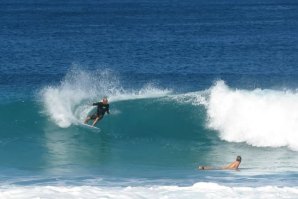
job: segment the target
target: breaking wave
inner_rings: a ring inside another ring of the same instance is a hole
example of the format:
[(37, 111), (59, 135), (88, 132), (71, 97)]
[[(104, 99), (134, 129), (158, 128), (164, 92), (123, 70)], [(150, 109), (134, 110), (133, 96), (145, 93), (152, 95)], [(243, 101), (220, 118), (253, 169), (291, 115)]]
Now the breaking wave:
[(41, 91), (42, 100), (47, 114), (59, 127), (66, 128), (73, 124), (77, 124), (82, 121), (93, 108), (93, 107), (89, 105), (105, 96), (108, 96), (110, 102), (147, 98), (161, 97), (166, 95), (171, 92), (171, 90), (155, 88), (152, 84), (148, 84), (137, 90), (132, 89), (128, 90), (124, 89), (116, 75), (112, 72), (107, 70), (103, 71), (88, 72), (80, 70), (71, 70), (58, 86), (48, 86)]

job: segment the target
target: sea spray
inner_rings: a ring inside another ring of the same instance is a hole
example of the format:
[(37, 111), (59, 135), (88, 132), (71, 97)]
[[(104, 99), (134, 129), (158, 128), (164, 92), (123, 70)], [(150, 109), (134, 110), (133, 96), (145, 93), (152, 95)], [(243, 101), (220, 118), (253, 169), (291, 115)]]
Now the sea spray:
[(125, 100), (160, 97), (165, 96), (171, 92), (170, 90), (157, 88), (157, 87), (150, 83), (137, 90), (133, 89), (125, 89), (123, 88), (119, 79), (111, 70), (104, 70), (89, 72), (78, 69), (74, 69), (67, 73), (67, 74), (60, 84), (55, 86), (48, 86), (42, 89), (41, 94), (45, 111), (58, 126), (62, 128), (66, 128), (73, 124), (77, 124), (82, 121), (93, 108), (91, 105), (95, 101), (99, 101), (104, 96), (108, 96), (110, 102)]

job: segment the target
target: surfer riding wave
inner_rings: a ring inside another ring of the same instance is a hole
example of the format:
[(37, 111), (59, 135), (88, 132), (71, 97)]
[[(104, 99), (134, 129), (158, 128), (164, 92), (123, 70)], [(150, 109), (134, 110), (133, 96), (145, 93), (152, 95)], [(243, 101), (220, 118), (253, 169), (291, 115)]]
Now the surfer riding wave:
[(109, 114), (110, 114), (109, 110), (109, 106), (108, 99), (105, 97), (104, 97), (101, 102), (97, 102), (92, 104), (93, 106), (97, 106), (97, 110), (94, 114), (87, 116), (87, 117), (84, 122), (84, 124), (87, 124), (90, 120), (94, 120), (92, 126), (95, 126), (97, 122), (101, 120), (104, 116), (106, 112)]

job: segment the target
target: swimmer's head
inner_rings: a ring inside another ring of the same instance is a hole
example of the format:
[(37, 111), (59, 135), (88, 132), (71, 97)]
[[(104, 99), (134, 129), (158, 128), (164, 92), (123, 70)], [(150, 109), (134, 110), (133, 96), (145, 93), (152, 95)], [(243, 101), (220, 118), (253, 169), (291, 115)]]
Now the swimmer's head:
[(236, 161), (241, 162), (241, 156), (237, 156)]

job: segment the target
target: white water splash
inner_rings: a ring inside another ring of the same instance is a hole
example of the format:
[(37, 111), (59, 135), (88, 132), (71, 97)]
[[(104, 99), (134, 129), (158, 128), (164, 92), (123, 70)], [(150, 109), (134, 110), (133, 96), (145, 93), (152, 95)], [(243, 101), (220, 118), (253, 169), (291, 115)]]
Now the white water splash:
[(208, 127), (219, 131), (221, 139), (231, 142), (245, 142), (253, 146), (264, 147), (279, 147), (286, 146), (293, 150), (298, 150), (298, 92), (294, 91), (260, 90), (262, 89), (248, 90), (230, 89), (223, 81), (219, 81), (210, 89), (210, 93), (208, 101), (206, 105), (208, 116)]
[(203, 91), (193, 92), (170, 97), (180, 103), (188, 103), (197, 106), (204, 106), (207, 111), (206, 126), (211, 129), (218, 131), (221, 139), (230, 142), (244, 142), (250, 145), (260, 147), (287, 147), (292, 150), (298, 151), (298, 91), (284, 90), (257, 89), (251, 90), (231, 89), (222, 81), (217, 81), (213, 87)]
[(171, 92), (170, 90), (157, 88), (149, 84), (138, 90), (127, 90), (123, 89), (119, 80), (111, 71), (97, 71), (92, 73), (80, 70), (71, 70), (60, 84), (56, 86), (49, 86), (41, 90), (42, 101), (43, 101), (46, 112), (57, 125), (63, 128), (69, 127), (70, 125), (82, 122), (87, 115), (93, 108), (91, 105), (93, 102), (101, 100), (101, 97), (108, 96), (110, 102), (125, 100), (129, 100), (145, 98), (152, 98), (165, 96)]

